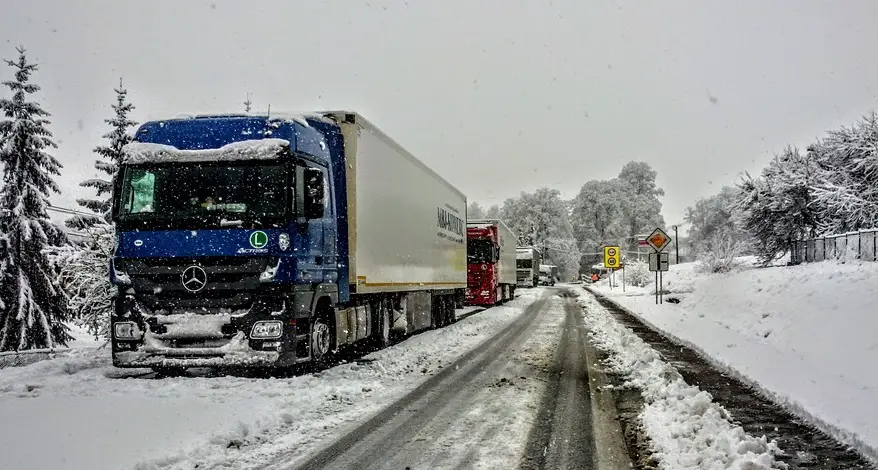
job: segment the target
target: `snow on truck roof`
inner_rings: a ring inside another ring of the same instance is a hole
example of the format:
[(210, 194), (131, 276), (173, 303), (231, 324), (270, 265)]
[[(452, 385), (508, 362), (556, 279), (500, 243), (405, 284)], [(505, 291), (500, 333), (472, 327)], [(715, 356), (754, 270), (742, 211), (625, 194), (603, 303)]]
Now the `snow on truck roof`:
[(126, 157), (125, 162), (130, 164), (176, 162), (234, 161), (239, 160), (262, 160), (279, 158), (280, 152), (290, 146), (290, 141), (283, 139), (266, 138), (268, 139), (248, 140), (230, 143), (217, 149), (187, 150), (182, 150), (173, 146), (153, 143), (133, 142), (126, 145), (122, 149)]

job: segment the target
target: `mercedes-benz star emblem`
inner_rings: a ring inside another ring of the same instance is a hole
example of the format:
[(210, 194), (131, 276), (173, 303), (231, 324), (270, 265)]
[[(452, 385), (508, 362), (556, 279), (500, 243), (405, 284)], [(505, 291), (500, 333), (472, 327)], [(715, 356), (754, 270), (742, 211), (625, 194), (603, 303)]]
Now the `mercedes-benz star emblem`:
[(202, 267), (193, 265), (186, 268), (181, 275), (181, 283), (186, 290), (190, 292), (197, 292), (203, 289), (207, 282), (207, 276), (205, 271)]

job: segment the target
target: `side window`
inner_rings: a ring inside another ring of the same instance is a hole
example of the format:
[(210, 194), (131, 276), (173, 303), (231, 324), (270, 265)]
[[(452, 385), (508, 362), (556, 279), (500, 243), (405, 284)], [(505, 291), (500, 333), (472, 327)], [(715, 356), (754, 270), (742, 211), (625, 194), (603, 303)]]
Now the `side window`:
[(134, 214), (154, 211), (155, 179), (155, 174), (149, 171), (143, 170), (132, 170), (132, 175), (129, 181), (129, 187), (124, 189), (127, 195), (123, 212)]

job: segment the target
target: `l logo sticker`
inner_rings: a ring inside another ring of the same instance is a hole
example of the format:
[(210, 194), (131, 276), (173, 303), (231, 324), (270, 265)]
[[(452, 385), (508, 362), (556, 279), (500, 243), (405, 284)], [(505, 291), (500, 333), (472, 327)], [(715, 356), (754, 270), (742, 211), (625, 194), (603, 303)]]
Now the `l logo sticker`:
[(249, 241), (252, 248), (259, 249), (264, 248), (268, 243), (268, 238), (266, 233), (262, 231), (255, 231), (250, 234)]

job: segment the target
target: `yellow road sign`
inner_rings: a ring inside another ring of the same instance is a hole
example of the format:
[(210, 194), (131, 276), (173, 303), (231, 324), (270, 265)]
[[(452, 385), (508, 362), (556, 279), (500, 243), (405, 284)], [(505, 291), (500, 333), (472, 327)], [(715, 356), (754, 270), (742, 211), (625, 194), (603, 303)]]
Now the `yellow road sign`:
[(605, 268), (617, 268), (621, 267), (621, 254), (620, 247), (616, 246), (604, 246), (604, 264)]

